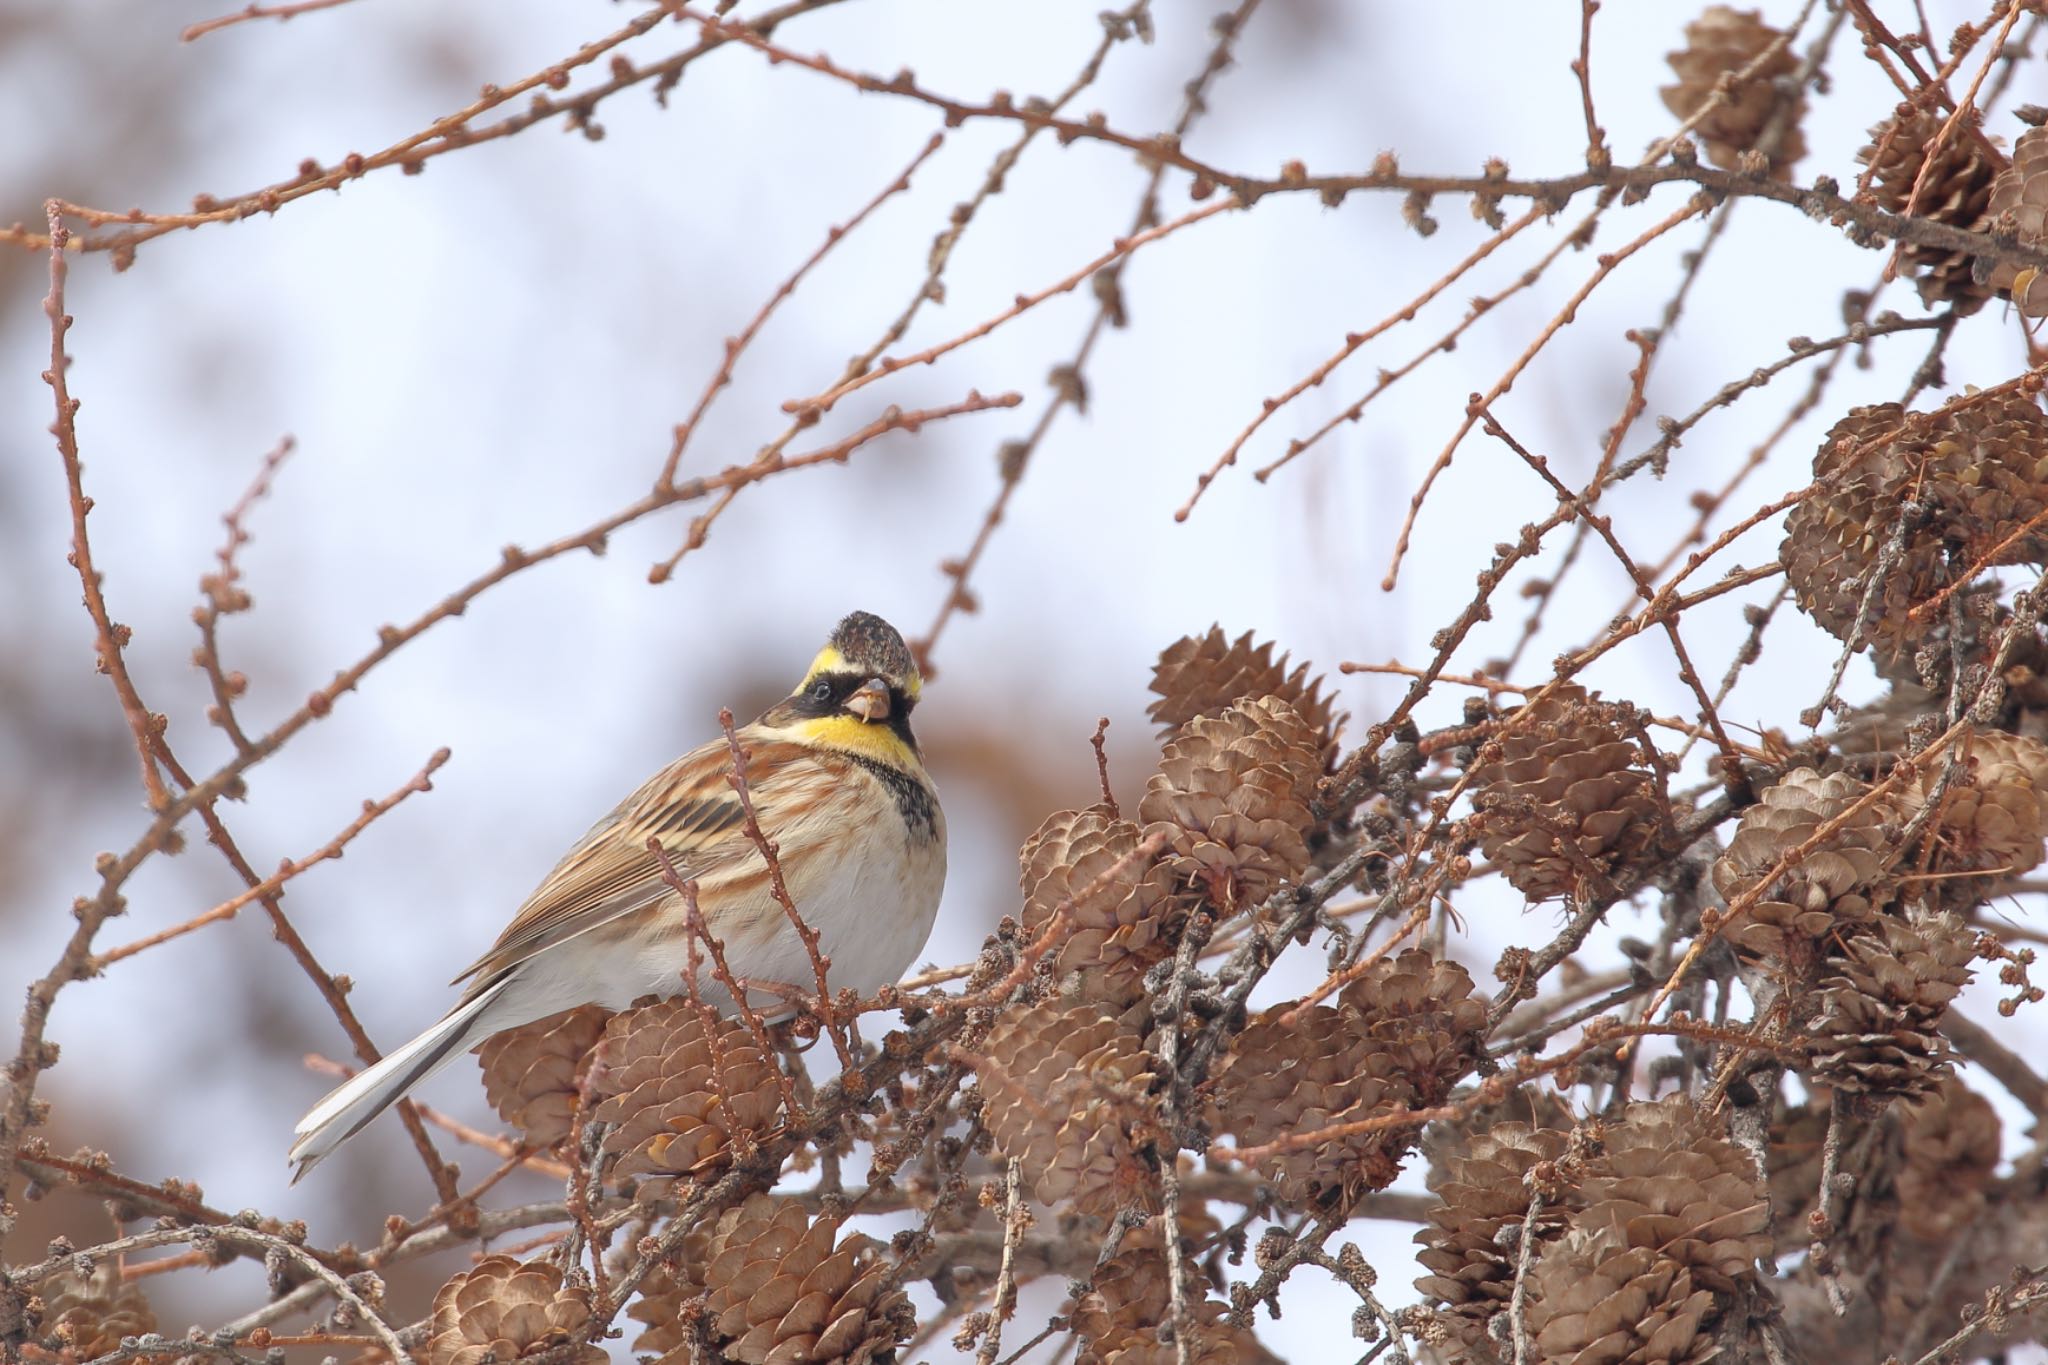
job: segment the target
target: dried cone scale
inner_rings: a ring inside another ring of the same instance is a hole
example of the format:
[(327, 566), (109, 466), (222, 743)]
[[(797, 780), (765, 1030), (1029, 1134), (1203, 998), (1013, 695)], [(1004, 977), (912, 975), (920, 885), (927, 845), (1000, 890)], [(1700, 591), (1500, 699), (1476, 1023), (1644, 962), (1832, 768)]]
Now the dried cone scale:
[(1257, 906), (1286, 882), (1297, 879), (1310, 865), (1309, 839), (1317, 823), (1312, 807), (1321, 773), (1321, 736), (1291, 705), (1277, 697), (1236, 701), (1217, 716), (1198, 716), (1183, 725), (1169, 744), (1138, 808), (1147, 833), (1161, 832), (1168, 842), (1166, 864), (1178, 884), (1194, 886), (1224, 916)]
[[(421, 1359), (424, 1365), (499, 1365), (581, 1340), (592, 1318), (587, 1290), (565, 1285), (562, 1270), (548, 1262), (522, 1263), (508, 1256), (492, 1256), (446, 1282), (435, 1296), (429, 1325), (430, 1335)], [(603, 1365), (605, 1352), (586, 1342), (570, 1357), (576, 1365)]]
[[(1463, 967), (1417, 949), (1381, 962), (1342, 990), (1331, 1005), (1279, 1006), (1249, 1021), (1218, 1071), (1211, 1095), (1210, 1124), (1244, 1147), (1440, 1103), (1478, 1061), (1486, 1011)], [(1383, 1188), (1395, 1178), (1417, 1135), (1413, 1126), (1397, 1126), (1281, 1149), (1258, 1160), (1257, 1169), (1290, 1202), (1312, 1201), (1323, 1210), (1343, 1211), (1368, 1191)]]
[(1310, 678), (1306, 661), (1289, 670), (1286, 653), (1275, 660), (1273, 642), (1255, 643), (1250, 631), (1230, 641), (1218, 625), (1200, 637), (1184, 636), (1160, 654), (1150, 686), (1156, 697), (1147, 714), (1163, 726), (1162, 738), (1170, 738), (1174, 731), (1196, 717), (1219, 715), (1237, 701), (1270, 696), (1281, 698), (1324, 737), (1323, 754), (1326, 768), (1336, 756), (1336, 734), (1346, 717), (1334, 711), (1331, 698), (1323, 694), (1323, 678)]
[(1588, 869), (1606, 875), (1624, 868), (1654, 842), (1665, 825), (1667, 811), (1660, 778), (1649, 768), (1638, 742), (1624, 729), (1624, 709), (1595, 700), (1574, 684), (1565, 684), (1509, 715), (1472, 774), (1481, 848), (1515, 887), (1534, 900), (1571, 896), (1586, 888)]
[(158, 1330), (157, 1320), (139, 1282), (125, 1281), (119, 1258), (105, 1258), (89, 1276), (69, 1269), (43, 1280), (39, 1292), (45, 1307), (36, 1334), (76, 1360), (88, 1360), (117, 1350), (123, 1338), (144, 1335)]
[[(1901, 105), (1892, 118), (1870, 130), (1871, 142), (1857, 156), (1872, 169), (1871, 191), (1878, 208), (1904, 215), (1911, 201), (1911, 216), (1965, 229), (1974, 228), (1990, 208), (1994, 183), (2006, 167), (2005, 158), (1990, 144), (1974, 116), (1962, 122), (1937, 146), (1949, 112)], [(1916, 277), (1920, 296), (1928, 307), (1955, 302), (1964, 313), (1976, 310), (1989, 296), (1989, 289), (1973, 278), (1973, 259), (1968, 252), (1904, 242), (1898, 247), (1901, 264)], [(1916, 181), (1920, 186), (1919, 196), (1912, 196)]]
[(600, 1064), (592, 1080), (593, 1118), (614, 1127), (605, 1136), (606, 1151), (620, 1154), (614, 1177), (646, 1177), (640, 1193), (659, 1194), (678, 1176), (703, 1172), (729, 1161), (733, 1149), (775, 1129), (783, 1103), (775, 1058), (763, 1052), (750, 1029), (742, 1021), (718, 1017), (709, 1022), (693, 1002), (680, 997), (641, 1006), (612, 1017), (603, 1031)]
[(1658, 1102), (1629, 1104), (1616, 1115), (1579, 1124), (1571, 1132), (1510, 1120), (1470, 1137), (1431, 1183), (1440, 1202), (1420, 1234), (1418, 1260), (1430, 1271), (1415, 1286), (1447, 1309), (1435, 1317), (1447, 1335), (1467, 1348), (1447, 1359), (1502, 1359), (1523, 1236), (1532, 1237), (1525, 1320), (1546, 1361), (1691, 1361), (1708, 1359), (1724, 1333), (1745, 1334), (1748, 1307), (1763, 1294), (1756, 1263), (1773, 1255), (1769, 1210), (1750, 1157), (1681, 1096)]
[[(1706, 107), (1708, 111), (1694, 128), (1712, 162), (1725, 169), (1737, 169), (1742, 153), (1757, 148), (1780, 99), (1775, 82), (1792, 75), (1800, 64), (1789, 44), (1780, 45), (1768, 58), (1763, 55), (1782, 34), (1762, 20), (1759, 13), (1713, 4), (1685, 27), (1686, 46), (1666, 56), (1678, 80), (1659, 91), (1667, 110), (1684, 120)], [(1794, 95), (1783, 136), (1769, 156), (1775, 178), (1787, 179), (1790, 166), (1804, 156), (1806, 149), (1800, 126), (1805, 110), (1804, 95)], [(1754, 63), (1757, 68), (1744, 79), (1734, 80), (1722, 101), (1716, 98), (1722, 78), (1747, 72)]]
[(1109, 1216), (1134, 1203), (1156, 1210), (1156, 1173), (1144, 1152), (1149, 1143), (1146, 1127), (1154, 1065), (1137, 1030), (1142, 1014), (1120, 1015), (1095, 1002), (1050, 1000), (1036, 1005), (1011, 1007), (992, 1030), (982, 1050), (979, 1085), (985, 1100), (983, 1120), (1001, 1157), (1018, 1159), (1035, 1198), (1045, 1204)]
[(478, 1049), (487, 1099), (506, 1122), (520, 1131), (528, 1144), (541, 1149), (552, 1148), (570, 1135), (576, 1107), (581, 1069), (595, 1047), (611, 1012), (597, 1006), (582, 1006), (488, 1038)]
[(1023, 928), (1034, 937), (1045, 930), (1065, 905), (1068, 934), (1051, 959), (1060, 979), (1075, 979), (1079, 995), (1122, 1009), (1142, 997), (1144, 972), (1172, 952), (1171, 923), (1176, 906), (1170, 872), (1155, 861), (1135, 857), (1144, 835), (1140, 827), (1097, 806), (1081, 812), (1064, 811), (1051, 814), (1020, 850)]
[(650, 1276), (628, 1316), (649, 1326), (634, 1342), (634, 1351), (657, 1356), (662, 1365), (681, 1365), (701, 1359), (695, 1332), (705, 1331), (724, 1359), (748, 1365), (811, 1365), (812, 1361), (854, 1365), (893, 1358), (895, 1347), (915, 1329), (908, 1297), (890, 1285), (887, 1263), (872, 1240), (856, 1233), (839, 1238), (840, 1220), (828, 1216), (810, 1217), (800, 1203), (757, 1193), (689, 1234), (675, 1270), (663, 1269)]
[(1761, 801), (1746, 810), (1726, 852), (1714, 863), (1714, 888), (1730, 903), (1755, 890), (1759, 881), (1788, 856), (1798, 856), (1794, 865), (1772, 881), (1727, 934), (1739, 949), (1800, 980), (1810, 976), (1820, 959), (1823, 941), (1841, 927), (1869, 923), (1881, 907), (1873, 903), (1891, 860), (1885, 829), (1886, 806), (1875, 800), (1848, 819), (1822, 843), (1800, 856), (1796, 852), (1815, 840), (1824, 825), (1849, 813), (1869, 789), (1853, 776), (1841, 772), (1823, 778), (1810, 767), (1791, 770), (1763, 792)]
[[(2048, 127), (2033, 127), (2015, 141), (2011, 165), (1997, 177), (1993, 185), (1984, 220), (1978, 224), (1978, 230), (2012, 234), (2022, 245), (2038, 250), (2048, 249)], [(2048, 318), (2048, 271), (2001, 262), (1990, 265), (1987, 272), (1979, 262), (1984, 284), (2010, 300), (2022, 317)]]

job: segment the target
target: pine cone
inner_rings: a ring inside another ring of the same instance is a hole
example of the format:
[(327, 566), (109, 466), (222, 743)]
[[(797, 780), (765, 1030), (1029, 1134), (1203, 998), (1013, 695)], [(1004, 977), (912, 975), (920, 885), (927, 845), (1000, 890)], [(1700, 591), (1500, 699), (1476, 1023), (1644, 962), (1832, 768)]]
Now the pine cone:
[(1980, 561), (1993, 565), (2038, 565), (2048, 561), (2048, 529), (2028, 525), (2048, 510), (2048, 417), (2034, 398), (2009, 390), (1987, 395), (1966, 395), (1941, 409), (1929, 434), (1925, 465), (1919, 476), (1938, 513), (1942, 534), (1956, 553), (1973, 565)]
[(1971, 978), (1972, 938), (1960, 918), (1947, 914), (1913, 921), (1891, 915), (1880, 919), (1873, 931), (1851, 937), (1822, 986), (1811, 1067), (1816, 1080), (1855, 1096), (1866, 1096), (1869, 1107), (1881, 1108), (1890, 1097), (1926, 1095), (1950, 1070), (1951, 1053), (1938, 1028), (1949, 1004)]
[(1759, 1175), (1749, 1157), (1725, 1138), (1682, 1096), (1660, 1102), (1632, 1104), (1602, 1128), (1603, 1145), (1587, 1161), (1572, 1229), (1542, 1248), (1532, 1272), (1528, 1324), (1547, 1360), (1585, 1362), (1698, 1362), (1716, 1355), (1725, 1335), (1747, 1336), (1744, 1324), (1725, 1320), (1742, 1313), (1762, 1290), (1756, 1262), (1773, 1256), (1768, 1204), (1758, 1190)]
[(1287, 654), (1274, 661), (1272, 641), (1254, 644), (1251, 631), (1228, 642), (1220, 626), (1212, 626), (1203, 637), (1184, 636), (1161, 653), (1150, 687), (1159, 699), (1152, 703), (1147, 714), (1162, 726), (1162, 740), (1196, 717), (1221, 715), (1233, 702), (1273, 696), (1286, 702), (1323, 737), (1322, 757), (1327, 770), (1337, 751), (1336, 736), (1346, 717), (1334, 711), (1332, 699), (1322, 694), (1324, 679), (1307, 677), (1310, 665), (1304, 661), (1289, 672)]
[(1828, 432), (1813, 465), (1820, 488), (1788, 513), (1782, 555), (1800, 607), (1839, 640), (1853, 637), (1867, 586), (1910, 503), (1924, 508), (1924, 522), (1907, 530), (1902, 556), (1882, 584), (1869, 630), (1879, 666), (1893, 669), (1943, 624), (1944, 612), (1913, 619), (1911, 612), (1953, 582), (1959, 566), (2048, 562), (2048, 531), (2023, 529), (2048, 507), (2048, 472), (2037, 453), (2048, 440), (2048, 421), (2031, 398), (2009, 392), (1959, 399), (1935, 413), (1910, 417), (1894, 403), (1854, 409)]
[(503, 1119), (522, 1133), (526, 1142), (537, 1149), (550, 1149), (570, 1135), (577, 1101), (579, 1069), (595, 1046), (612, 1012), (587, 1004), (490, 1037), (477, 1049), (487, 1098)]
[(775, 1058), (762, 1052), (750, 1029), (740, 1020), (719, 1018), (710, 1030), (696, 1004), (678, 996), (614, 1015), (603, 1029), (599, 1066), (591, 1084), (595, 1120), (616, 1126), (605, 1137), (605, 1151), (621, 1154), (615, 1176), (653, 1176), (640, 1189), (651, 1196), (667, 1189), (675, 1179), (727, 1161), (736, 1144), (745, 1145), (774, 1128), (781, 1118), (782, 1099)]
[[(1157, 862), (1128, 862), (1121, 872), (1076, 902), (1065, 921), (1074, 929), (1052, 958), (1060, 979), (1079, 973), (1078, 994), (1120, 1010), (1140, 999), (1145, 971), (1173, 952), (1172, 921), (1176, 917), (1171, 874)], [(1061, 904), (1087, 890), (1139, 846), (1143, 833), (1135, 823), (1113, 818), (1099, 805), (1080, 812), (1064, 811), (1050, 815), (1020, 850), (1024, 930), (1034, 935), (1043, 930)]]
[(1310, 865), (1308, 840), (1318, 822), (1311, 810), (1321, 769), (1320, 736), (1287, 702), (1273, 696), (1253, 701), (1237, 701), (1219, 715), (1188, 720), (1169, 744), (1138, 808), (1148, 832), (1164, 828), (1169, 838), (1167, 865), (1177, 882), (1197, 885), (1221, 914), (1228, 915), (1261, 903), (1284, 883), (1298, 878)]
[[(1961, 743), (1963, 768), (1942, 795), (1940, 816), (1934, 821), (1930, 871), (1939, 874), (1996, 873), (1992, 876), (1943, 876), (1933, 884), (1946, 903), (1963, 909), (1996, 895), (2011, 880), (2040, 865), (2048, 832), (2048, 746), (2038, 740), (1994, 730), (1972, 729)], [(1948, 763), (1948, 752), (1926, 756), (1918, 774), (1897, 796), (1898, 818), (1903, 824), (1925, 807)]]
[[(1757, 11), (1738, 11), (1724, 5), (1712, 5), (1685, 28), (1686, 48), (1666, 55), (1678, 80), (1659, 91), (1668, 111), (1685, 120), (1714, 98), (1722, 76), (1746, 70), (1782, 34), (1762, 20)], [(1780, 98), (1774, 82), (1792, 74), (1800, 64), (1787, 43), (1747, 78), (1732, 85), (1724, 102), (1713, 108), (1694, 128), (1714, 165), (1735, 170), (1744, 152), (1757, 147)], [(1805, 111), (1804, 93), (1794, 95), (1784, 134), (1770, 156), (1773, 178), (1789, 180), (1789, 168), (1805, 155), (1806, 147), (1800, 127)]]
[[(1628, 865), (1655, 841), (1666, 822), (1668, 808), (1660, 781), (1624, 728), (1624, 709), (1592, 698), (1576, 685), (1563, 684), (1546, 697), (1510, 713), (1499, 736), (1487, 746), (1473, 775), (1480, 847), (1515, 887), (1532, 900), (1574, 895), (1584, 889), (1587, 865), (1607, 875)], [(1567, 839), (1581, 856), (1575, 859), (1562, 850)]]
[[(1973, 113), (1935, 152), (1910, 216), (1967, 229), (1976, 226), (1990, 206), (1993, 184), (2006, 167), (2006, 158), (1987, 140)], [(1913, 187), (1929, 160), (1929, 149), (1948, 119), (1946, 111), (1924, 110), (1902, 103), (1891, 119), (1871, 129), (1871, 144), (1858, 153), (1858, 160), (1875, 168), (1870, 187), (1877, 206), (1890, 213), (1906, 214)], [(1918, 276), (1918, 288), (1925, 306), (1954, 302), (1962, 313), (1974, 312), (1989, 296), (1989, 289), (1973, 279), (1973, 260), (1969, 253), (1903, 242), (1898, 253), (1907, 270)]]
[[(1875, 801), (1769, 885), (1729, 934), (1736, 946), (1799, 981), (1808, 978), (1819, 963), (1823, 941), (1839, 927), (1868, 923), (1879, 911), (1870, 898), (1883, 881), (1891, 855), (1885, 836), (1885, 805)], [(1788, 772), (1763, 792), (1762, 801), (1746, 810), (1726, 852), (1713, 865), (1714, 888), (1729, 902), (1750, 891), (1784, 856), (1807, 843), (1822, 825), (1846, 812), (1869, 788), (1845, 772), (1823, 778), (1809, 767)]]
[[(1291, 1026), (1285, 1019), (1296, 1007), (1284, 1004), (1257, 1016), (1242, 1030), (1218, 1071), (1212, 1090), (1210, 1125), (1248, 1147), (1315, 1130), (1439, 1104), (1481, 1056), (1485, 1006), (1471, 995), (1472, 981), (1461, 966), (1414, 949), (1382, 962), (1340, 992), (1334, 1004), (1305, 1007)], [(1260, 1159), (1257, 1168), (1289, 1202), (1311, 1200), (1331, 1211), (1347, 1210), (1361, 1194), (1390, 1184), (1418, 1135), (1413, 1127), (1396, 1127), (1283, 1149)]]
[[(430, 1323), (430, 1336), (422, 1358), (425, 1365), (499, 1365), (572, 1341), (580, 1341), (592, 1318), (587, 1289), (565, 1285), (562, 1271), (550, 1262), (523, 1263), (503, 1255), (492, 1256), (447, 1281), (435, 1296)], [(575, 1354), (576, 1365), (604, 1365), (605, 1352), (586, 1342)]]
[[(2048, 127), (2034, 127), (2015, 140), (2011, 165), (1994, 180), (1985, 217), (1977, 226), (1979, 231), (2012, 233), (2022, 245), (2038, 250), (2048, 249)], [(2023, 316), (2035, 318), (2048, 317), (2048, 271), (2006, 263), (1988, 264), (1980, 260), (1978, 272), (1984, 284), (2012, 302)]]
[(1613, 1225), (1631, 1248), (1651, 1249), (1688, 1267), (1695, 1283), (1720, 1295), (1732, 1295), (1757, 1282), (1756, 1262), (1773, 1256), (1769, 1203), (1759, 1189), (1760, 1174), (1749, 1156), (1709, 1126), (1707, 1120), (1681, 1095), (1658, 1102), (1629, 1104), (1618, 1122), (1606, 1124), (1604, 1153), (1590, 1163), (1580, 1191), (1586, 1209), (1581, 1226)]
[[(1082, 1347), (1076, 1355), (1077, 1365), (1176, 1365), (1176, 1349), (1171, 1340), (1161, 1341), (1162, 1330), (1171, 1320), (1171, 1277), (1160, 1233), (1151, 1226), (1127, 1235), (1118, 1254), (1094, 1276), (1093, 1289), (1064, 1308)], [(1228, 1307), (1210, 1296), (1203, 1277), (1184, 1259), (1184, 1292), (1195, 1327), (1189, 1346), (1189, 1360), (1197, 1365), (1248, 1365), (1272, 1359), (1249, 1330), (1227, 1323)]]
[[(1416, 1240), (1424, 1245), (1417, 1260), (1436, 1273), (1416, 1281), (1418, 1289), (1447, 1305), (1437, 1322), (1470, 1348), (1504, 1340), (1498, 1316), (1511, 1300), (1521, 1235), (1534, 1236), (1528, 1320), (1549, 1360), (1654, 1361), (1704, 1359), (1714, 1340), (1694, 1341), (1762, 1292), (1756, 1263), (1775, 1254), (1768, 1229), (1771, 1214), (1752, 1161), (1680, 1096), (1662, 1102), (1629, 1104), (1616, 1118), (1584, 1123), (1573, 1133), (1507, 1121), (1471, 1139), (1468, 1154), (1450, 1158), (1437, 1190), (1443, 1202)], [(1533, 1192), (1544, 1194), (1531, 1233), (1522, 1232)], [(1629, 1296), (1614, 1305), (1602, 1301), (1618, 1292)]]
[(1463, 966), (1420, 949), (1411, 949), (1378, 964), (1339, 993), (1340, 1008), (1347, 1003), (1359, 1011), (1363, 1027), (1408, 1080), (1421, 1107), (1435, 1107), (1448, 1097), (1453, 1086), (1470, 1073), (1483, 1054), (1486, 1001), (1473, 995), (1473, 981)]
[(1985, 1098), (1953, 1078), (1943, 1080), (1921, 1099), (1902, 1107), (1904, 1119), (1903, 1161), (1896, 1175), (1902, 1226), (1915, 1237), (1944, 1245), (1979, 1216), (2000, 1155), (2001, 1127), (1995, 1108)]
[(139, 1282), (125, 1282), (117, 1259), (106, 1259), (88, 1276), (69, 1269), (44, 1279), (40, 1293), (45, 1305), (37, 1333), (73, 1360), (88, 1360), (118, 1349), (123, 1338), (145, 1335), (159, 1330), (157, 1320)]
[[(1415, 1280), (1417, 1291), (1446, 1305), (1445, 1326), (1469, 1346), (1486, 1340), (1486, 1321), (1507, 1307), (1511, 1298), (1521, 1230), (1533, 1195), (1526, 1177), (1541, 1164), (1557, 1162), (1567, 1152), (1568, 1132), (1509, 1121), (1471, 1138), (1465, 1155), (1448, 1157), (1441, 1175), (1433, 1170), (1431, 1186), (1441, 1202), (1429, 1213), (1429, 1224), (1414, 1236), (1422, 1246), (1415, 1259), (1431, 1273)], [(1533, 1231), (1539, 1249), (1562, 1234), (1579, 1202), (1574, 1195), (1570, 1202), (1545, 1203), (1538, 1212)]]
[[(1894, 402), (1853, 409), (1829, 429), (1813, 463), (1818, 488), (1788, 513), (1781, 555), (1799, 607), (1837, 639), (1848, 641), (1856, 628), (1867, 581), (1902, 514), (1903, 500), (1896, 494), (1906, 481), (1913, 438), (1906, 435), (1904, 410)], [(1908, 539), (1903, 557), (1883, 585), (1870, 628), (1881, 663), (1910, 653), (1935, 623), (1910, 620), (1910, 609), (1939, 590), (1945, 573), (1939, 542), (1917, 533)]]
[(1533, 1292), (1526, 1319), (1544, 1361), (1588, 1365), (1693, 1365), (1720, 1354), (1715, 1331), (1720, 1313), (1715, 1293), (1700, 1285), (1688, 1265), (1649, 1246), (1631, 1246), (1626, 1232), (1612, 1222), (1575, 1227), (1541, 1254), (1529, 1276)]
[(1121, 1016), (1092, 1001), (1052, 1002), (1010, 1009), (999, 1021), (984, 1044), (980, 1087), (985, 1098), (983, 1120), (1001, 1155), (1018, 1159), (1040, 1203), (1109, 1216), (1135, 1201), (1156, 1211), (1157, 1174), (1146, 1155), (1153, 1063), (1136, 1028), (1144, 1018), (1138, 1010)]
[(838, 1238), (841, 1220), (823, 1215), (813, 1221), (798, 1202), (756, 1193), (687, 1237), (677, 1270), (663, 1269), (650, 1276), (629, 1316), (650, 1326), (634, 1342), (634, 1351), (658, 1356), (662, 1365), (684, 1365), (697, 1359), (691, 1321), (701, 1312), (706, 1330), (725, 1358), (748, 1365), (856, 1365), (893, 1357), (894, 1347), (915, 1331), (914, 1313), (904, 1292), (888, 1287), (888, 1267), (871, 1238), (856, 1234)]

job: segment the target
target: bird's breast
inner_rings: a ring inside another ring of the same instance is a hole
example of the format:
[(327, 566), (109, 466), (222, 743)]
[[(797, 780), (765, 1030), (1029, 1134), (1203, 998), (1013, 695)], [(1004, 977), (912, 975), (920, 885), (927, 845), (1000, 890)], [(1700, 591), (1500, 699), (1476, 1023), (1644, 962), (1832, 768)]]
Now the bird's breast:
[[(819, 788), (805, 799), (763, 804), (762, 830), (779, 849), (778, 863), (799, 915), (819, 936), (820, 952), (830, 958), (829, 985), (868, 994), (895, 981), (921, 955), (935, 920), (947, 873), (944, 816), (930, 784), (917, 774), (840, 751), (822, 759)], [(722, 940), (732, 971), (739, 976), (815, 990), (815, 972), (808, 953), (776, 898), (764, 862), (749, 856), (702, 882), (699, 899), (712, 932)], [(649, 965), (672, 976), (687, 945), (672, 937), (650, 955)]]

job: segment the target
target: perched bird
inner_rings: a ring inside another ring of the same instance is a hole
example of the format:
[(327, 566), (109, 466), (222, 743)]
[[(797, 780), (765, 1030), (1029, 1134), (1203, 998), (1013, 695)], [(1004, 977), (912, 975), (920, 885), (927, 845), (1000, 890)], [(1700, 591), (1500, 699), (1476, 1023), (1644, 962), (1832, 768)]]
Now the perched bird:
[[(665, 879), (648, 840), (657, 838), (682, 879), (695, 879), (699, 912), (751, 1004), (771, 1018), (789, 1013), (787, 991), (815, 992), (813, 961), (772, 890), (769, 865), (746, 829), (728, 744), (722, 737), (669, 764), (598, 822), (548, 873), (489, 951), (455, 981), (470, 985), (442, 1020), (328, 1094), (299, 1122), (289, 1156), (297, 1179), (421, 1080), (491, 1035), (588, 1002), (617, 1009), (643, 996), (683, 994), (692, 956), (685, 901)], [(867, 993), (895, 981), (921, 950), (933, 923), (946, 871), (944, 818), (908, 721), (921, 691), (920, 671), (899, 633), (880, 617), (856, 611), (841, 621), (792, 694), (735, 735), (746, 756), (746, 783), (762, 834), (775, 843), (787, 890), (830, 964), (828, 985)], [(696, 946), (699, 989), (708, 1000), (730, 1009), (732, 998), (712, 977), (701, 940)]]

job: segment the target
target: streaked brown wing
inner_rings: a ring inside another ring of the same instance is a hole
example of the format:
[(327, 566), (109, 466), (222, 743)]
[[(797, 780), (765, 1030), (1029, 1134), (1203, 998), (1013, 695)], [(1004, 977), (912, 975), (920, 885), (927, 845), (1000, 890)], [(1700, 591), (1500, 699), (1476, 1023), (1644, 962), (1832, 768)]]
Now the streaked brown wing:
[[(667, 766), (607, 814), (568, 851), (522, 906), (490, 951), (455, 980), (473, 979), (472, 992), (511, 967), (565, 941), (653, 905), (673, 894), (647, 844), (657, 836), (679, 875), (710, 883), (759, 858), (743, 828), (744, 812), (727, 778), (732, 763), (728, 747), (721, 739), (694, 750)], [(816, 783), (802, 780), (803, 770), (817, 768), (809, 750), (784, 741), (750, 742), (744, 729), (739, 736), (747, 751), (749, 790), (762, 824), (772, 839), (778, 826), (776, 809)], [(705, 913), (714, 913), (707, 887)]]

